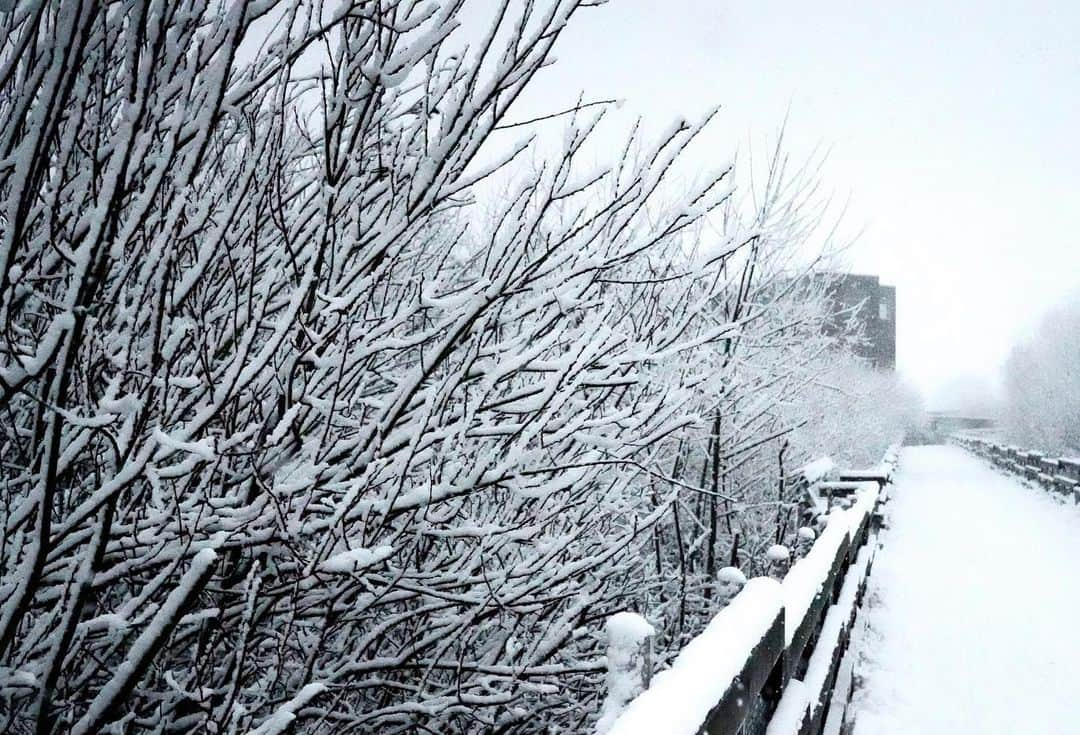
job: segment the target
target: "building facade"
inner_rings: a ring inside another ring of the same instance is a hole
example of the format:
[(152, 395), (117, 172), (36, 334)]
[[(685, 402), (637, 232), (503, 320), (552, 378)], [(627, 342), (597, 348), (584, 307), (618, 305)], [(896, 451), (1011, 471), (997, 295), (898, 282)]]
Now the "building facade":
[(896, 364), (896, 298), (895, 287), (881, 284), (878, 276), (830, 273), (824, 276), (830, 281), (827, 288), (832, 314), (827, 329), (832, 334), (848, 333), (854, 337), (862, 336), (853, 343), (854, 352), (878, 369), (893, 370)]

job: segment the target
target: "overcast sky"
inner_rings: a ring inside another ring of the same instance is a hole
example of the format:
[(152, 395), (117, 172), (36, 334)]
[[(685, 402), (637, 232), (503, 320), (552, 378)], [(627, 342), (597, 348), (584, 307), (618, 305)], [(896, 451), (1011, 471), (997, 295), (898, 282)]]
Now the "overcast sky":
[(877, 274), (898, 288), (898, 367), (935, 404), (947, 403), (950, 386), (994, 383), (1009, 349), (1050, 308), (1080, 286), (1080, 206), (1076, 203), (1080, 169), (1080, 5), (1069, 2), (868, 2), (749, 0), (613, 0), (608, 6), (584, 12), (556, 50), (558, 61), (525, 102), (528, 109), (571, 102), (580, 91), (593, 98), (623, 97), (625, 115), (640, 114), (659, 129), (675, 116), (694, 118), (717, 104), (723, 111), (707, 145), (717, 164), (750, 142), (760, 144), (773, 135), (789, 109), (788, 148), (797, 158), (825, 145), (830, 152), (823, 174), (826, 187), (848, 203), (847, 229), (863, 233), (847, 258), (853, 271)]

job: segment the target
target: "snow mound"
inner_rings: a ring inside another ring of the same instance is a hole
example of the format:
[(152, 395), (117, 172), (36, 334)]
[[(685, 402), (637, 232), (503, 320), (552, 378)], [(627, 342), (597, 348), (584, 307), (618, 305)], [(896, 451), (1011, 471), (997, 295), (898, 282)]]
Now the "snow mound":
[(641, 615), (631, 612), (620, 612), (609, 617), (606, 623), (606, 631), (610, 645), (622, 647), (636, 647), (640, 642), (649, 637), (655, 635), (655, 628)]
[(790, 552), (787, 547), (779, 544), (774, 544), (767, 549), (766, 554), (767, 560), (774, 563), (784, 562), (790, 559)]
[(730, 566), (721, 569), (717, 574), (718, 581), (731, 584), (737, 584), (741, 586), (747, 584), (747, 579), (744, 573), (736, 567)]
[(830, 457), (826, 456), (810, 462), (799, 471), (807, 481), (812, 484), (823, 478), (833, 471), (835, 465), (833, 461)]

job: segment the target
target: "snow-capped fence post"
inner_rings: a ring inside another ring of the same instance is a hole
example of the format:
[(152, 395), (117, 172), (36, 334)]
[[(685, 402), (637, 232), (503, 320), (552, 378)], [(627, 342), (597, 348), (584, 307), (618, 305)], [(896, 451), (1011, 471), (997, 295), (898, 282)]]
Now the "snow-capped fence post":
[(766, 555), (768, 574), (771, 578), (782, 581), (790, 566), (791, 554), (787, 547), (779, 544), (774, 544), (766, 551)]
[(745, 574), (736, 567), (729, 566), (721, 569), (717, 574), (717, 601), (720, 609), (727, 606), (744, 587), (747, 581)]
[(796, 558), (801, 558), (805, 557), (812, 547), (816, 538), (816, 534), (813, 529), (804, 526), (798, 529), (797, 536), (797, 540), (795, 548), (795, 554)]
[(629, 702), (648, 687), (652, 676), (652, 648), (655, 629), (643, 616), (632, 612), (620, 612), (609, 617), (606, 623), (607, 647), (606, 661), (607, 665), (606, 686), (607, 693), (596, 728), (597, 735), (605, 735)]

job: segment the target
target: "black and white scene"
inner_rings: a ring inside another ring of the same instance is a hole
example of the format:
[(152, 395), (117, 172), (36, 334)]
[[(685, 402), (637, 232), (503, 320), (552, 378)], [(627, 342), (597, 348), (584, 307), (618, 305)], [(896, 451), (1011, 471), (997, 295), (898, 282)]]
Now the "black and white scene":
[(1080, 39), (1080, 5), (1066, 0), (903, 2), (748, 0), (0, 0), (0, 734), (17, 735), (1080, 735)]

